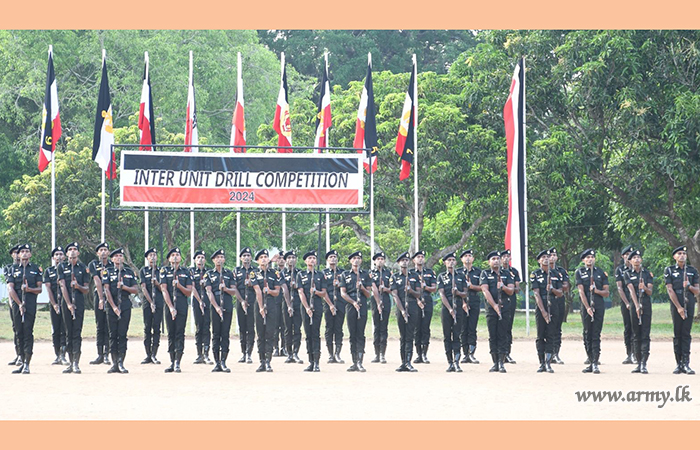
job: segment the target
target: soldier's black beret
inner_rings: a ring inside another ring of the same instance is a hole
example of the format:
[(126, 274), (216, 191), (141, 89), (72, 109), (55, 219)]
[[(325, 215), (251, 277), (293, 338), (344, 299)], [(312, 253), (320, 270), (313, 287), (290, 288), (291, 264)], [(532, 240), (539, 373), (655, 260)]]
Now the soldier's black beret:
[(150, 253), (156, 253), (157, 255), (157, 251), (156, 248), (152, 247), (154, 248), (150, 248), (144, 252), (144, 258), (147, 258)]
[(194, 255), (194, 258), (196, 258), (201, 255), (204, 256), (205, 256), (205, 252), (201, 250), (197, 250)]
[(105, 248), (108, 250), (109, 250), (109, 244), (106, 242), (102, 242), (96, 246), (95, 250), (96, 254), (100, 249), (104, 247)]
[(218, 256), (221, 255), (225, 256), (225, 252), (223, 248), (217, 250), (212, 254), (210, 259), (213, 260)]
[(506, 256), (506, 255), (510, 256), (511, 255), (511, 251), (509, 249), (505, 249), (507, 250), (504, 250), (500, 252), (500, 256)]
[(631, 258), (635, 256), (640, 256), (641, 258), (641, 251), (637, 249), (638, 250), (632, 250), (627, 258), (631, 260)]
[(339, 256), (338, 252), (334, 249), (330, 249), (325, 255), (326, 260), (327, 259), (331, 256), (334, 255), (338, 257)]
[(386, 259), (386, 257), (385, 253), (380, 251), (380, 252), (375, 253), (372, 258), (373, 261), (380, 257)]
[(625, 255), (627, 253), (631, 252), (633, 249), (634, 248), (630, 245), (622, 249), (621, 254), (621, 255)]
[(121, 247), (114, 250), (110, 253), (110, 257), (114, 257), (114, 256), (119, 254), (123, 255), (124, 254), (123, 247), (122, 249)]
[(15, 252), (18, 251), (20, 244), (16, 244), (16, 245), (12, 247), (9, 249), (9, 253), (10, 255)]
[(362, 258), (362, 254), (361, 251), (356, 251), (348, 256), (348, 260), (352, 260), (355, 256)]
[(489, 260), (493, 257), (500, 257), (502, 252), (495, 250), (488, 253), (487, 258), (487, 260)]
[(473, 249), (465, 249), (460, 255), (460, 259), (464, 257), (465, 255), (469, 254), (473, 255)]
[(396, 261), (397, 263), (401, 261), (403, 259), (410, 259), (410, 254), (407, 252), (405, 252), (401, 254), (396, 258)]
[(252, 252), (250, 248), (248, 247), (246, 247), (242, 249), (239, 255), (239, 257), (241, 257), (246, 254), (248, 254), (252, 255)]
[(18, 251), (27, 250), (31, 251), (31, 245), (27, 243), (26, 243), (18, 246)]
[(60, 246), (59, 246), (55, 248), (51, 251), (51, 257), (53, 257), (54, 256), (56, 252), (64, 252), (63, 248)]
[(425, 256), (426, 255), (425, 251), (421, 250), (419, 250), (413, 254), (412, 259), (416, 258), (416, 256), (421, 255)]
[(536, 258), (538, 261), (541, 257), (546, 256), (547, 256), (551, 254), (551, 249), (546, 249), (548, 250), (544, 250), (540, 252), (539, 252)]
[(283, 257), (285, 260), (289, 257), (292, 256), (296, 257), (297, 255), (295, 251), (293, 250), (291, 250), (284, 253)]
[(451, 258), (455, 258), (456, 260), (456, 256), (454, 252), (450, 252), (442, 257), (442, 260), (444, 263), (447, 259)]
[(676, 255), (675, 254), (681, 251), (687, 252), (687, 246), (683, 245), (684, 246), (680, 246), (674, 249), (672, 253), (672, 257)]
[(269, 252), (267, 249), (263, 249), (259, 251), (258, 251), (255, 256), (255, 260), (257, 261), (261, 256), (266, 255), (264, 256), (269, 256)]
[(582, 260), (588, 256), (590, 255), (595, 256), (595, 250), (591, 248), (587, 249), (581, 253), (580, 258)]
[(179, 247), (175, 247), (171, 249), (170, 249), (166, 256), (166, 259), (170, 259), (169, 258), (173, 253), (177, 253), (181, 254), (180, 248)]
[(309, 251), (307, 251), (303, 256), (303, 260), (305, 260), (309, 257), (312, 256), (317, 257), (317, 252), (313, 250)]

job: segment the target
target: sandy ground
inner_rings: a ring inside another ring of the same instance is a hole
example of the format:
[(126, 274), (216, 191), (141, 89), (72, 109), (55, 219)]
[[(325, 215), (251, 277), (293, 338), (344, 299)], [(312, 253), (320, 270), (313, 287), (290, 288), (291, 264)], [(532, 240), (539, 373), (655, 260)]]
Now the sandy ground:
[[(4, 365), (14, 354), (12, 343), (7, 341), (0, 343), (0, 398), (0, 419), (196, 420), (333, 419), (356, 420), (397, 419), (444, 420), (555, 419), (599, 420), (662, 419), (699, 419), (700, 413), (700, 376), (670, 374), (675, 365), (671, 342), (653, 342), (648, 375), (630, 374), (632, 366), (619, 364), (625, 357), (623, 341), (607, 340), (602, 343), (602, 375), (582, 374), (584, 351), (581, 341), (565, 341), (560, 355), (567, 364), (554, 366), (556, 374), (536, 373), (538, 364), (533, 340), (515, 341), (512, 353), (518, 364), (507, 366), (508, 374), (489, 373), (490, 362), (486, 342), (481, 342), (476, 355), (480, 365), (463, 364), (464, 373), (447, 373), (442, 341), (433, 340), (429, 354), (431, 364), (416, 364), (417, 373), (395, 373), (400, 361), (397, 340), (389, 340), (388, 364), (370, 364), (371, 355), (365, 358), (366, 373), (346, 373), (350, 357), (347, 343), (343, 351), (344, 365), (326, 364), (327, 355), (321, 355), (321, 373), (303, 373), (304, 364), (283, 364), (284, 358), (272, 358), (273, 373), (255, 373), (256, 364), (238, 364), (237, 339), (229, 363), (232, 373), (210, 373), (211, 366), (193, 365), (194, 341), (187, 340), (182, 374), (164, 374), (166, 360), (160, 366), (138, 364), (144, 355), (140, 341), (130, 339), (126, 365), (130, 374), (106, 374), (107, 366), (91, 366), (87, 362), (95, 356), (94, 341), (85, 341), (81, 375), (61, 374), (63, 367), (49, 365), (54, 357), (50, 342), (36, 342), (30, 375), (11, 375), (12, 367)], [(635, 391), (670, 391), (673, 398), (678, 386), (688, 386), (692, 401), (669, 401), (660, 409), (660, 401), (583, 403), (577, 400), (576, 391), (592, 390)], [(697, 346), (693, 356), (696, 370), (700, 369)]]

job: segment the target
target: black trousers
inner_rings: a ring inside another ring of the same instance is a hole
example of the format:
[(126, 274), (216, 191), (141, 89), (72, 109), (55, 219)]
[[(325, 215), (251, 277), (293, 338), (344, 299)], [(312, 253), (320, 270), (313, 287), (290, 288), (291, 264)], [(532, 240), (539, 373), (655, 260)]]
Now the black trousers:
[(650, 333), (652, 318), (652, 306), (650, 298), (644, 298), (641, 303), (642, 307), (641, 324), (640, 323), (636, 308), (632, 307), (630, 311), (631, 327), (633, 339), (632, 341), (635, 355), (640, 362), (643, 356), (648, 356), (650, 351)]
[(278, 325), (275, 331), (274, 340), (274, 347), (282, 349), (283, 348), (287, 348), (286, 341), (284, 320), (280, 319), (286, 314), (288, 315), (286, 302), (283, 296), (280, 296), (279, 299), (280, 306), (279, 313), (280, 320), (278, 320)]
[[(221, 358), (220, 353), (229, 353), (230, 341), (230, 331), (233, 314), (233, 312), (229, 310), (223, 310), (223, 318), (218, 314), (214, 308), (209, 308), (211, 311), (212, 339), (212, 349), (215, 360), (217, 361)], [(252, 310), (248, 312), (252, 315), (253, 311)]]
[[(674, 353), (683, 357), (689, 357), (691, 348), (691, 340), (692, 342), (691, 332), (693, 321), (696, 300), (687, 300), (687, 316), (685, 320), (683, 320), (676, 310), (675, 306), (671, 302), (671, 311), (674, 334), (673, 343)], [(677, 294), (682, 306), (683, 304), (683, 300), (682, 295)]]
[(306, 314), (302, 310), (300, 301), (292, 301), (293, 314), (290, 318), (286, 302), (283, 303), (281, 313), (283, 318), (284, 328), (284, 339), (287, 351), (290, 352), (296, 351), (300, 348), (301, 338), (302, 314)]
[(62, 315), (66, 332), (66, 349), (69, 354), (77, 353), (81, 353), (82, 335), (82, 329), (84, 321), (84, 316), (85, 310), (84, 305), (76, 304), (75, 315), (75, 320), (73, 317), (65, 302), (62, 305)]
[[(418, 322), (416, 326), (416, 334), (415, 343), (416, 347), (429, 345), (430, 341), (430, 327), (434, 308), (432, 299), (428, 300), (424, 300), (426, 304), (421, 312), (419, 306)], [(461, 332), (461, 328), (457, 333)]]
[[(248, 305), (248, 311), (246, 314), (240, 302), (236, 302), (236, 312), (239, 331), (239, 337), (242, 353), (252, 353), (255, 340), (255, 317), (253, 304), (257, 301), (253, 298), (252, 302), (249, 298)], [(212, 308), (212, 326), (216, 321), (218, 316)], [(227, 345), (227, 352), (228, 350), (228, 343)]]
[(391, 300), (386, 298), (382, 298), (382, 313), (381, 318), (377, 308), (376, 303), (373, 298), (370, 300), (371, 304), (373, 326), (373, 343), (376, 354), (385, 351), (388, 338), (388, 325), (391, 312)]
[(361, 300), (359, 313), (352, 304), (346, 304), (346, 313), (348, 329), (350, 337), (350, 350), (352, 355), (365, 352), (366, 339), (365, 332), (367, 322), (368, 306), (366, 301)]
[(23, 355), (25, 357), (33, 355), (33, 349), (34, 339), (33, 332), (36, 315), (35, 311), (26, 310), (24, 316), (24, 321), (22, 321), (22, 316), (16, 303), (12, 302), (13, 322), (15, 325), (15, 331), (18, 343), (19, 355)]
[(169, 310), (165, 312), (165, 323), (168, 335), (168, 352), (172, 355), (182, 355), (184, 351), (185, 335), (185, 329), (187, 321), (188, 307), (186, 300), (182, 306), (178, 302), (175, 319), (173, 319)]
[(109, 347), (111, 351), (121, 354), (125, 354), (127, 350), (127, 336), (131, 315), (131, 308), (125, 309), (121, 311), (121, 318), (119, 319), (110, 306), (106, 314), (109, 332)]
[[(535, 306), (535, 312), (537, 332), (536, 345), (536, 349), (539, 356), (541, 356), (547, 353), (554, 353), (555, 346), (554, 344), (555, 340), (558, 316), (558, 308), (554, 306), (554, 300), (549, 308), (550, 316), (550, 322), (547, 323), (541, 313), (539, 307)], [(546, 300), (544, 300), (546, 309)]]
[(507, 345), (506, 354), (510, 354), (512, 346), (512, 331), (515, 313), (517, 308), (517, 295), (508, 302), (510, 303), (507, 326), (507, 335), (508, 341)]
[(452, 357), (452, 355), (460, 354), (460, 335), (464, 327), (463, 325), (466, 317), (466, 314), (462, 307), (462, 301), (457, 301), (455, 305), (455, 313), (456, 320), (451, 315), (448, 308), (442, 306), (441, 310), (441, 321), (443, 333), (443, 342), (446, 355), (448, 355), (448, 363)]
[(100, 310), (98, 305), (99, 303), (99, 299), (96, 294), (94, 297), (96, 299), (94, 312), (96, 324), (96, 343), (98, 354), (108, 354), (110, 351), (110, 338), (107, 314), (107, 309), (111, 308), (105, 298), (105, 302), (104, 309)]
[(477, 296), (476, 298), (469, 298), (469, 317), (466, 317), (462, 324), (462, 330), (460, 336), (460, 338), (464, 354), (468, 354), (468, 348), (470, 345), (475, 346), (477, 345), (477, 329), (480, 312), (480, 300)]
[(489, 350), (491, 354), (507, 354), (508, 346), (508, 327), (511, 311), (510, 302), (506, 300), (503, 302), (503, 306), (501, 310), (501, 320), (498, 316), (490, 307), (487, 307), (487, 326), (489, 334)]
[[(193, 315), (195, 323), (195, 343), (199, 353), (203, 347), (209, 347), (211, 339), (211, 324), (212, 322), (211, 305), (205, 303), (204, 312), (202, 312), (199, 302), (195, 299), (193, 302)], [(214, 311), (214, 315), (218, 315)]]
[(581, 311), (583, 327), (583, 337), (585, 350), (591, 362), (598, 362), (601, 349), (600, 345), (601, 341), (600, 337), (603, 324), (605, 311), (604, 302), (601, 298), (594, 301), (595, 308), (593, 320), (591, 318), (583, 307)]
[(553, 317), (554, 331), (553, 342), (554, 348), (553, 353), (558, 354), (561, 347), (562, 337), (562, 326), (565, 313), (566, 303), (565, 297), (563, 296), (558, 298), (556, 297), (553, 298), (551, 308)]
[(22, 351), (19, 342), (19, 341), (14, 321), (13, 303), (10, 304), (9, 313), (12, 327), (13, 337), (14, 344), (16, 355), (20, 356)]
[(163, 303), (157, 302), (155, 312), (151, 311), (150, 303), (146, 301), (143, 305), (144, 338), (144, 346), (147, 354), (156, 354), (160, 343), (161, 329), (161, 325), (163, 318), (164, 311)]
[(267, 358), (265, 357), (272, 354), (275, 341), (275, 331), (278, 326), (279, 320), (279, 316), (281, 309), (279, 303), (274, 299), (268, 299), (266, 318), (262, 317), (257, 300), (254, 305), (255, 321), (255, 326), (257, 334), (257, 340), (258, 352), (261, 361)]
[[(52, 327), (52, 341), (54, 349), (56, 355), (59, 355), (61, 347), (66, 346), (66, 331), (63, 319), (62, 313), (56, 313), (55, 309), (49, 303), (50, 316)], [(65, 304), (62, 301), (61, 304)]]
[(404, 319), (398, 307), (396, 309), (396, 317), (400, 334), (400, 349), (403, 363), (406, 356), (412, 354), (412, 350), (419, 318), (421, 314), (420, 309), (415, 301), (407, 302), (408, 322)]
[(307, 353), (311, 355), (318, 353), (319, 355), (321, 350), (320, 345), (320, 331), (323, 312), (323, 307), (319, 298), (313, 302), (314, 306), (312, 315), (313, 319), (308, 315), (306, 311), (302, 309), (303, 323), (306, 343)]
[(624, 342), (627, 355), (631, 354), (633, 350), (632, 345), (632, 331), (631, 314), (631, 310), (634, 304), (628, 295), (628, 298), (632, 306), (628, 309), (624, 302), (621, 302), (620, 307), (620, 311), (623, 318), (624, 331), (623, 332)]
[(336, 316), (332, 315), (330, 308), (327, 303), (323, 302), (323, 312), (325, 320), (325, 338), (326, 344), (329, 349), (335, 346), (341, 349), (344, 335), (343, 332), (343, 325), (346, 318), (346, 307), (349, 306), (344, 300), (335, 299), (334, 303), (336, 310)]

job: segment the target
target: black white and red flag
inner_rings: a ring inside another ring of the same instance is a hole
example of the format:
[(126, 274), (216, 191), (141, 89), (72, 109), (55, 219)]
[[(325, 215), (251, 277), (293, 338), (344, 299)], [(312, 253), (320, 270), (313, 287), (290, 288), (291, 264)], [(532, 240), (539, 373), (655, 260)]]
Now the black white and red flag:
[(103, 56), (101, 80), (98, 98), (97, 108), (93, 140), (93, 151), (92, 155), (93, 159), (105, 173), (107, 179), (111, 180), (116, 178), (116, 159), (112, 146), (114, 143), (113, 118), (106, 63), (106, 58)]
[(140, 150), (150, 151), (155, 149), (151, 146), (156, 144), (155, 129), (154, 125), (155, 119), (153, 110), (152, 93), (149, 72), (149, 65), (148, 52), (145, 55), (145, 63), (143, 83), (141, 97), (139, 115), (138, 125), (140, 132)]
[[(371, 149), (372, 159), (371, 170), (373, 174), (378, 168), (378, 147), (376, 127), (376, 116), (373, 89), (372, 77), (371, 54), (368, 54), (368, 62), (367, 73), (361, 97), (357, 115), (355, 136), (353, 146), (354, 148), (363, 149)], [(366, 171), (370, 173), (370, 156), (362, 149), (357, 151), (364, 154), (363, 164)]]
[(417, 113), (416, 109), (416, 65), (413, 63), (411, 77), (402, 112), (396, 146), (396, 152), (399, 156), (401, 161), (400, 180), (403, 180), (409, 177), (411, 172), (411, 167), (413, 163), (415, 150), (415, 131)]
[(44, 171), (53, 159), (56, 143), (60, 139), (62, 132), (58, 100), (57, 87), (54, 70), (52, 46), (49, 49), (46, 87), (42, 115), (41, 138), (38, 167), (40, 172)]
[[(330, 100), (330, 88), (328, 76), (328, 71), (327, 58), (326, 61), (321, 84), (321, 92), (316, 120), (316, 130), (314, 143), (314, 147), (328, 147), (328, 130), (332, 124), (332, 120)], [(315, 152), (320, 153), (321, 149), (316, 149)]]
[[(292, 147), (292, 135), (290, 115), (290, 109), (288, 101), (288, 92), (284, 52), (281, 55), (281, 81), (273, 124), (273, 129), (278, 133), (278, 147)], [(292, 148), (278, 148), (278, 153), (292, 153)]]
[(185, 147), (184, 152), (198, 152), (198, 131), (197, 114), (195, 98), (195, 90), (193, 80), (192, 52), (190, 52), (190, 65), (188, 91), (188, 95), (186, 111)]
[(234, 146), (245, 146), (246, 142), (246, 134), (244, 114), (244, 105), (243, 90), (242, 73), (241, 54), (239, 51), (238, 56), (237, 87), (237, 94), (236, 103), (233, 115), (230, 144), (234, 153), (246, 153), (246, 147), (233, 147)]

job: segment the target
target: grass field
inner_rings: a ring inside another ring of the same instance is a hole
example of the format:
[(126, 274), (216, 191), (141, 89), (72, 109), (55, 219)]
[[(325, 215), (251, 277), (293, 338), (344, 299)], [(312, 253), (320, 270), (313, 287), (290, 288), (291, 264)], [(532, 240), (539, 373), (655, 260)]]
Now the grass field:
[[(668, 303), (653, 304), (653, 316), (651, 334), (653, 339), (671, 339), (673, 334), (670, 310)], [(606, 311), (602, 334), (602, 338), (622, 338), (623, 332), (623, 322), (619, 307), (614, 307)], [(534, 311), (530, 315), (530, 337), (526, 336), (526, 320), (524, 311), (517, 311), (512, 331), (515, 339), (533, 339), (536, 335)], [(51, 336), (50, 314), (48, 310), (41, 310), (38, 314), (35, 324), (34, 336), (38, 340), (49, 340)], [(581, 318), (579, 312), (569, 313), (567, 322), (563, 324), (563, 338), (568, 339), (580, 339), (582, 334)], [(6, 340), (13, 339), (10, 318), (7, 306), (3, 305), (0, 311), (0, 340)], [(143, 321), (141, 308), (133, 308), (129, 332), (129, 336), (136, 338), (143, 336)], [(431, 324), (431, 335), (433, 339), (441, 339), (442, 333), (440, 318), (440, 305), (436, 305)], [(83, 338), (95, 338), (95, 326), (94, 315), (93, 311), (87, 311), (83, 328)], [(486, 339), (488, 333), (486, 327), (486, 319), (483, 309), (479, 317), (478, 334), (480, 340)], [(393, 309), (389, 326), (389, 336), (395, 338), (399, 336), (398, 327)], [(193, 336), (190, 325), (193, 316), (190, 311), (186, 332), (186, 336)], [(371, 315), (368, 321), (366, 335), (371, 338), (372, 330)], [(232, 334), (236, 334), (236, 322), (234, 317), (232, 328)]]

